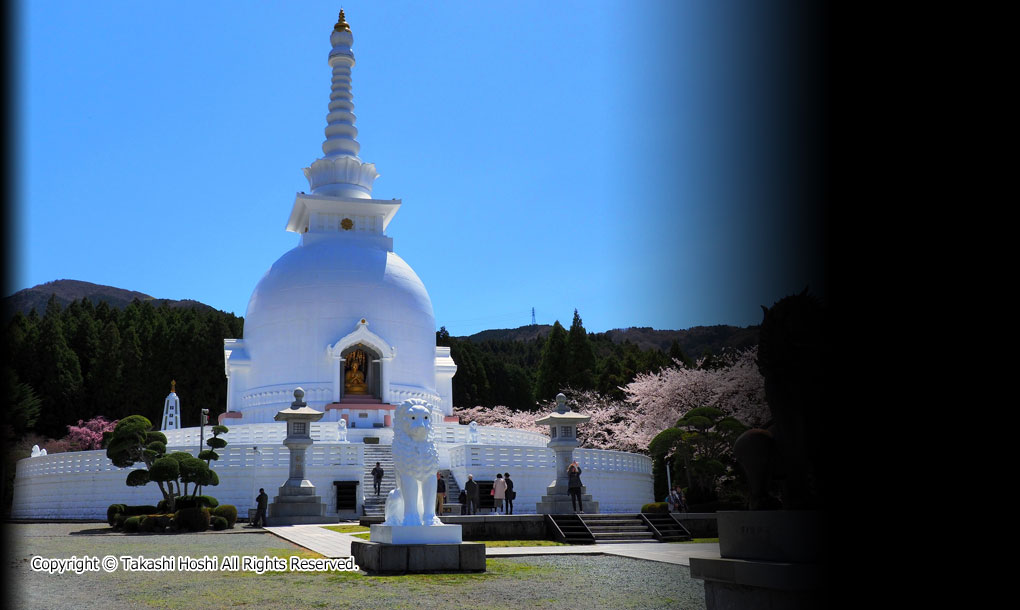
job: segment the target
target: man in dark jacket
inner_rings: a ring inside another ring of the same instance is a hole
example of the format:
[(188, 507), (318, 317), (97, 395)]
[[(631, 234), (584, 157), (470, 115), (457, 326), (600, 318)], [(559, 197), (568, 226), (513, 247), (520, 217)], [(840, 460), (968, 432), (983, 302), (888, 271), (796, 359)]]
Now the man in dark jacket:
[(468, 514), (474, 514), (477, 512), (479, 501), (479, 488), (477, 483), (473, 479), (473, 475), (469, 474), (468, 479), (465, 485), (465, 489), (467, 493), (467, 498)]
[(442, 506), (445, 501), (446, 491), (446, 485), (440, 471), (436, 473), (437, 481), (437, 486), (436, 507), (435, 514), (438, 516), (442, 514)]
[(570, 496), (573, 510), (583, 514), (582, 493), (581, 493), (583, 485), (580, 478), (581, 470), (575, 459), (568, 467), (567, 471), (568, 477), (568, 492)]
[(260, 492), (256, 499), (257, 507), (255, 519), (253, 525), (258, 526), (265, 527), (266, 523), (266, 514), (268, 503), (268, 497), (263, 488), (260, 488)]
[(510, 475), (508, 472), (504, 474), (504, 478), (507, 488), (505, 494), (505, 503), (506, 507), (505, 514), (509, 515), (513, 515), (513, 501), (516, 496), (514, 489), (514, 482), (510, 479)]
[(381, 482), (384, 475), (384, 469), (381, 468), (380, 462), (377, 461), (375, 466), (372, 470), (371, 473), (373, 477), (374, 489), (375, 495), (379, 495)]

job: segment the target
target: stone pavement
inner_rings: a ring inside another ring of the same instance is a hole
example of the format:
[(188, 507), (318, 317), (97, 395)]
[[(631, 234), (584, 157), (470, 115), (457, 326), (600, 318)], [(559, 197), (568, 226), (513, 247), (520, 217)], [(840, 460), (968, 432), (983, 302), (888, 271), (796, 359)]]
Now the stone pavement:
[[(691, 557), (708, 558), (720, 558), (718, 543), (657, 543), (632, 543), (556, 546), (518, 547), (498, 547), (486, 549), (486, 557), (523, 556), (561, 554), (607, 554), (675, 564), (689, 567)], [(275, 535), (329, 558), (351, 556), (351, 542), (358, 539), (351, 535), (328, 530), (320, 525), (291, 525), (264, 528)]]

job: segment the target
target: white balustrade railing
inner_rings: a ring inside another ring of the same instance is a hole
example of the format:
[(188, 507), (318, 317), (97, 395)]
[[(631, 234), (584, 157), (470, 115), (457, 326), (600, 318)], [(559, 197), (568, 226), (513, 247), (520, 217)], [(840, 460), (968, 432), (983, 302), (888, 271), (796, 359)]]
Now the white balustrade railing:
[(469, 425), (445, 424), (436, 429), (436, 441), (451, 444), (463, 444), (472, 443), (494, 445), (512, 445), (545, 447), (550, 439), (544, 434), (521, 430), (486, 426), (478, 426), (477, 442), (471, 439)]
[(643, 455), (611, 450), (583, 449), (574, 449), (573, 456), (582, 470), (621, 472), (631, 472), (650, 475), (652, 471), (652, 462), (650, 458)]

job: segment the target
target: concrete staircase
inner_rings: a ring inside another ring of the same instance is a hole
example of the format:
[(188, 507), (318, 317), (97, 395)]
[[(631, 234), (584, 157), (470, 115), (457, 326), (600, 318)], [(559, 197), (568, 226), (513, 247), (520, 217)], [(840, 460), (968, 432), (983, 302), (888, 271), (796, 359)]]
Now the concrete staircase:
[[(363, 506), (363, 515), (368, 516), (384, 516), (386, 498), (391, 490), (396, 487), (396, 481), (392, 455), (392, 447), (388, 445), (364, 445), (364, 465), (365, 469), (362, 483), (365, 494), (365, 498)], [(374, 495), (374, 482), (371, 472), (378, 460), (384, 471), (384, 475), (380, 487), (380, 495)]]
[(446, 503), (456, 503), (461, 490), (452, 471), (448, 469), (440, 470), (443, 479), (446, 485)]
[(595, 544), (595, 539), (592, 533), (577, 514), (546, 514), (547, 527), (552, 533), (552, 537), (557, 541), (572, 544)]
[(613, 543), (656, 542), (654, 532), (650, 531), (646, 522), (637, 515), (617, 515), (609, 514), (599, 515), (579, 514), (578, 516), (591, 533), (597, 544)]
[(654, 515), (648, 514), (556, 514), (547, 516), (547, 522), (554, 539), (571, 544), (644, 543), (667, 542), (691, 539), (691, 535), (675, 517), (669, 514)]

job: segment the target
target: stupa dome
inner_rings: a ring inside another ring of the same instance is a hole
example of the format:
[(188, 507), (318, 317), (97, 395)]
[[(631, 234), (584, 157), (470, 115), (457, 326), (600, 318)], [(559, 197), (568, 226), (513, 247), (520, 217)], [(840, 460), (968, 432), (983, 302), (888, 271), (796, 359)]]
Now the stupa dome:
[[(383, 248), (367, 247), (356, 239), (337, 235), (304, 243), (284, 254), (259, 281), (249, 301), (244, 323), (244, 342), (251, 362), (250, 379), (260, 387), (248, 388), (251, 393), (281, 384), (301, 383), (309, 392), (308, 403), (329, 402), (329, 396), (320, 396), (310, 387), (332, 387), (334, 371), (329, 349), (354, 331), (364, 319), (370, 331), (396, 349), (389, 372), (389, 383), (435, 393), (435, 322), (431, 301), (422, 281), (400, 256)], [(239, 409), (248, 421), (250, 408), (242, 402)], [(266, 413), (281, 406), (265, 404)], [(375, 356), (381, 356), (378, 347), (369, 345)]]

